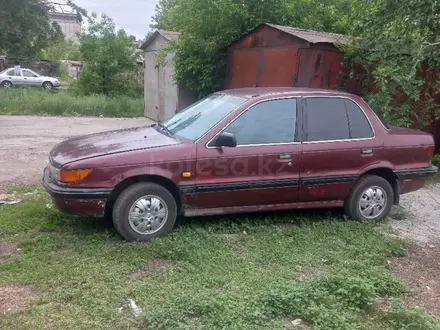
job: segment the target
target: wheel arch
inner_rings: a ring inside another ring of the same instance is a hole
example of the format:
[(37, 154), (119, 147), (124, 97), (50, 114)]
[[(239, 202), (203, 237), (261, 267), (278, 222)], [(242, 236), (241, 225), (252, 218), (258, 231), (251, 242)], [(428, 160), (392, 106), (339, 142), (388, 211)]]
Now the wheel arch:
[(126, 178), (117, 184), (112, 191), (108, 199), (106, 207), (107, 209), (111, 209), (121, 192), (130, 186), (136, 183), (143, 182), (150, 182), (158, 184), (162, 186), (170, 192), (173, 196), (175, 198), (178, 209), (178, 214), (180, 214), (183, 209), (183, 201), (182, 196), (179, 189), (177, 185), (169, 179), (165, 177), (158, 175), (136, 175), (131, 177)]
[(383, 178), (388, 181), (393, 189), (394, 195), (393, 205), (397, 205), (399, 204), (400, 196), (400, 188), (398, 176), (396, 174), (391, 168), (385, 167), (376, 167), (378, 168), (373, 168), (368, 170), (368, 171), (363, 172), (359, 177), (360, 178), (366, 175), (375, 175)]

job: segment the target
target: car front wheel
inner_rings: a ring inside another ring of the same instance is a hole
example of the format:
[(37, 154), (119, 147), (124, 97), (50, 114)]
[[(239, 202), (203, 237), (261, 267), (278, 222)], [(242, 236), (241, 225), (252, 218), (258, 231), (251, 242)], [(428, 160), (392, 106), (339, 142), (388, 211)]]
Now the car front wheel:
[(113, 222), (116, 229), (121, 236), (127, 240), (132, 241), (147, 241), (168, 234), (174, 226), (177, 215), (177, 204), (172, 194), (164, 187), (154, 183), (138, 183), (129, 187), (122, 192), (117, 199), (113, 209)]
[(393, 189), (388, 181), (381, 177), (373, 175), (367, 175), (360, 178), (353, 188), (346, 200), (344, 206), (346, 214), (351, 218), (355, 220), (368, 221), (379, 221), (388, 216), (392, 207), (394, 199), (394, 194)]
[(42, 86), (44, 88), (42, 89), (48, 90), (52, 90), (53, 88), (53, 84), (50, 82), (44, 82)]

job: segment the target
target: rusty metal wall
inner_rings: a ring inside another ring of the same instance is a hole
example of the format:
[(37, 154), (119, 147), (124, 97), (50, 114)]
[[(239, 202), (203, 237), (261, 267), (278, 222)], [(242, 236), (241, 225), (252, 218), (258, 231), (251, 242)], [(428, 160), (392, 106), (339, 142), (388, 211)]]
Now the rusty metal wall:
[(297, 60), (298, 48), (294, 45), (289, 47), (277, 48), (266, 48), (263, 52), (264, 62), (262, 70), (262, 74), (259, 83), (259, 87), (290, 87), (294, 86), (294, 81), (298, 65)]
[(298, 71), (295, 83), (295, 87), (304, 87), (329, 89), (338, 87), (338, 77), (342, 70), (341, 63), (343, 59), (343, 54), (337, 51), (331, 51), (312, 48), (307, 49), (300, 49), (298, 56), (299, 60)]
[(244, 49), (242, 50), (236, 50), (228, 54), (228, 71), (226, 84), (226, 88), (231, 89), (235, 88), (239, 88), (254, 87), (256, 83), (257, 76), (258, 62), (258, 49)]
[(322, 88), (336, 88), (338, 84), (338, 78), (342, 69), (341, 63), (343, 59), (343, 55), (335, 46), (324, 44), (318, 47), (304, 40), (270, 27), (264, 26), (243, 37), (229, 47), (228, 52), (226, 88), (265, 87), (299, 87)]

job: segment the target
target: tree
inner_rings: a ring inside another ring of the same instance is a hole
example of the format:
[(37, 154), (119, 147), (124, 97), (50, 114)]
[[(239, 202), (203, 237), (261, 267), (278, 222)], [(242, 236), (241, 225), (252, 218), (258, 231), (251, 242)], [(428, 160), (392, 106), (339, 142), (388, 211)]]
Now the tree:
[[(394, 124), (408, 126), (416, 119), (422, 126), (426, 126), (432, 119), (432, 113), (440, 114), (440, 107), (434, 104), (432, 96), (439, 93), (440, 83), (439, 69), (440, 65), (440, 0), (407, 0), (404, 5), (398, 0), (371, 0), (367, 1), (357, 0), (353, 2), (352, 28), (350, 32), (353, 37), (353, 43), (344, 49), (350, 57), (350, 61), (364, 68), (366, 85), (371, 87), (367, 97), (376, 110), (380, 112), (386, 121)], [(430, 81), (428, 84), (423, 76), (428, 76)], [(416, 106), (420, 111), (412, 111)]]
[(63, 38), (63, 39), (57, 41), (53, 43), (49, 46), (43, 49), (39, 52), (39, 58), (45, 60), (57, 61), (64, 60), (68, 60), (81, 61), (81, 55), (78, 43), (71, 40), (67, 40)]
[(124, 30), (117, 30), (112, 19), (103, 14), (100, 20), (93, 14), (89, 19), (89, 28), (80, 37), (80, 51), (83, 62), (83, 66), (78, 83), (79, 90), (84, 94), (90, 94), (94, 93), (107, 95), (124, 94), (133, 96), (137, 96), (140, 91), (139, 77), (140, 71), (137, 65), (135, 52), (133, 51), (132, 38), (126, 34)]
[(46, 1), (38, 0), (0, 0), (0, 52), (11, 57), (20, 58), (31, 58), (35, 56), (41, 48), (47, 46), (56, 33), (54, 27), (49, 24), (48, 14), (50, 7)]
[[(0, 0), (0, 53), (19, 60), (29, 60), (37, 57), (38, 52), (42, 49), (47, 47), (52, 43), (57, 42), (63, 38), (63, 35), (60, 26), (56, 23), (49, 24), (49, 12), (52, 8), (50, 2), (46, 0)], [(78, 9), (78, 15), (83, 15), (85, 11), (78, 7), (71, 0), (68, 4)]]
[(262, 23), (269, 23), (293, 26), (297, 27), (338, 32), (346, 32), (349, 0), (327, 0), (325, 6), (318, 0), (161, 0), (156, 8), (153, 27), (180, 32), (181, 34), (178, 42), (174, 44), (175, 56), (176, 79), (177, 83), (185, 83), (202, 95), (222, 88), (224, 80), (225, 48), (233, 41)]

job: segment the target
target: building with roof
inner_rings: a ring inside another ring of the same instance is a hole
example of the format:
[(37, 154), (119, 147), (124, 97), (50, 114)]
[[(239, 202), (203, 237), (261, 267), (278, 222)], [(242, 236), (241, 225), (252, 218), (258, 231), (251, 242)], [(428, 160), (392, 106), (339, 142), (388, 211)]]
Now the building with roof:
[(49, 13), (49, 19), (51, 24), (54, 22), (58, 23), (66, 39), (76, 40), (78, 39), (77, 34), (81, 32), (81, 23), (78, 19), (78, 14), (69, 6), (65, 0), (58, 0), (58, 2), (50, 2), (52, 9)]
[(270, 24), (261, 24), (256, 28), (232, 43), (227, 50), (227, 68), (225, 84), (226, 88), (261, 87), (300, 87), (323, 88), (335, 88), (338, 84), (338, 78), (342, 68), (343, 54), (336, 45), (349, 42), (349, 38), (343, 35), (331, 33), (320, 32)]
[(158, 54), (173, 42), (178, 40), (179, 33), (161, 30), (157, 30), (145, 41), (141, 47), (144, 53), (144, 96), (145, 108), (144, 112), (145, 116), (156, 121), (162, 121), (170, 118), (177, 112), (183, 109), (193, 103), (197, 99), (197, 95), (189, 90), (186, 86), (176, 84), (174, 80), (174, 65), (173, 60), (175, 54), (171, 51), (167, 51), (164, 63), (159, 63), (158, 58)]

